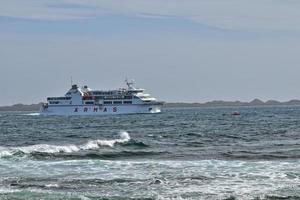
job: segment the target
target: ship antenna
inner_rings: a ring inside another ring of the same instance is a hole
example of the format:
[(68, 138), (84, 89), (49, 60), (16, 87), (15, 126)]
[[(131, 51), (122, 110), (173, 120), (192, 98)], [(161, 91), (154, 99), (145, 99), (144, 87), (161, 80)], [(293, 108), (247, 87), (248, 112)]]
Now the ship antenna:
[(129, 89), (134, 89), (133, 84), (134, 84), (134, 80), (133, 79), (129, 80), (128, 81), (127, 77), (125, 81)]
[(125, 82), (129, 89), (130, 86), (128, 78), (126, 76)]
[(73, 80), (71, 75), (71, 87), (73, 84)]

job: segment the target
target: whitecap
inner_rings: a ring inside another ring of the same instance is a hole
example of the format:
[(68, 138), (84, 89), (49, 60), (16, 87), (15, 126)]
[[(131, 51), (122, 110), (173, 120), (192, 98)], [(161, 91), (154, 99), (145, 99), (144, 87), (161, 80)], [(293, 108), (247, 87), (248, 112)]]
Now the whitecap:
[(48, 188), (59, 188), (59, 185), (57, 184), (46, 184), (45, 187)]
[(38, 116), (42, 114), (39, 113), (28, 113), (23, 115), (32, 116)]
[(120, 133), (120, 137), (119, 139), (109, 140), (93, 140), (81, 145), (60, 145), (62, 146), (57, 145), (41, 144), (34, 145), (22, 147), (0, 147), (0, 157), (4, 157), (11, 156), (19, 152), (26, 154), (35, 153), (33, 152), (48, 153), (68, 153), (77, 152), (81, 150), (87, 150), (98, 149), (102, 146), (105, 146), (114, 147), (115, 144), (120, 143), (125, 143), (129, 141), (130, 141), (130, 137), (128, 133), (124, 131)]
[(11, 156), (14, 154), (10, 151), (8, 150), (0, 150), (0, 158), (2, 157), (6, 157)]
[(60, 146), (44, 144), (37, 144), (39, 145), (35, 145), (23, 147), (14, 148), (14, 150), (20, 151), (26, 154), (32, 153), (33, 152), (50, 153), (57, 153), (62, 152), (69, 153), (81, 150), (75, 145), (61, 146)]
[(6, 188), (2, 187), (4, 188), (1, 187), (0, 190), (0, 194), (5, 194), (19, 192), (22, 191), (18, 189)]

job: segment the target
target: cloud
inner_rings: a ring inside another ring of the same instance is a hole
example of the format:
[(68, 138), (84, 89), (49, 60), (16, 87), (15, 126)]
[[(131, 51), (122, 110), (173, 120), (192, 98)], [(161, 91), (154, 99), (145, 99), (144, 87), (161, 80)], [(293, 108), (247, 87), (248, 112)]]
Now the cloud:
[(123, 15), (144, 18), (142, 17), (160, 18), (169, 17), (185, 19), (198, 23), (206, 24), (211, 26), (229, 29), (250, 30), (260, 31), (271, 30), (300, 31), (300, 27), (298, 26), (300, 17), (300, 1), (292, 0), (282, 1), (278, 0), (188, 0), (98, 0), (29, 0), (25, 1), (21, 0), (2, 0), (0, 4), (0, 16), (6, 16), (18, 18), (46, 20), (65, 20), (83, 18), (95, 17), (103, 15)]
[[(298, 56), (300, 49), (299, 40), (294, 38), (268, 38), (261, 40), (216, 40), (196, 36), (182, 37), (175, 35), (162, 35), (154, 38), (146, 37), (142, 38), (130, 37), (114, 38), (91, 36), (86, 37), (70, 35), (18, 35), (8, 34), (4, 35), (0, 33), (0, 67), (1, 71), (0, 76), (0, 90), (4, 92), (5, 98), (0, 99), (0, 104), (25, 103), (40, 102), (47, 96), (63, 94), (69, 86), (69, 78), (72, 74), (74, 80), (80, 85), (87, 84), (95, 88), (104, 88), (111, 89), (121, 87), (126, 76), (136, 79), (138, 86), (144, 87), (152, 94), (162, 100), (173, 101), (205, 101), (218, 99), (229, 100), (243, 100), (248, 101), (254, 98), (286, 100), (300, 97), (299, 92), (300, 79), (298, 78), (300, 57)], [(23, 88), (30, 88), (32, 95), (28, 95), (28, 91)]]
[(40, 0), (42, 1), (32, 0), (23, 1), (21, 0), (2, 0), (0, 3), (0, 16), (5, 17), (19, 18), (23, 19), (38, 20), (67, 20), (80, 19), (90, 17), (96, 12), (91, 6), (89, 10), (87, 7), (88, 6), (73, 4), (72, 1), (68, 1), (64, 0), (60, 1), (52, 0), (54, 1), (46, 0)]

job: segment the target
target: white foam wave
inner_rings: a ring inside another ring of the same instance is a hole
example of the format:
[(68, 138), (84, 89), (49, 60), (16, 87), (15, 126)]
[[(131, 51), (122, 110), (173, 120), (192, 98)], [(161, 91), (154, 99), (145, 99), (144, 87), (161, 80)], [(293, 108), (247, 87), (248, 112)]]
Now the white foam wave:
[(42, 114), (38, 113), (27, 113), (29, 114), (25, 114), (23, 115), (32, 116), (38, 116)]
[(57, 184), (46, 184), (45, 187), (48, 188), (59, 188), (59, 185)]
[(0, 158), (3, 157), (5, 157), (13, 155), (13, 153), (11, 151), (7, 150), (0, 150)]
[(62, 146), (45, 144), (41, 144), (29, 146), (21, 147), (11, 147), (13, 148), (0, 147), (0, 157), (5, 157), (14, 155), (16, 153), (20, 152), (26, 154), (35, 153), (33, 152), (48, 153), (68, 153), (77, 152), (81, 150), (87, 150), (98, 149), (102, 146), (105, 146), (114, 147), (115, 144), (120, 143), (125, 143), (129, 141), (130, 137), (128, 133), (124, 131), (120, 133), (120, 137), (119, 139), (109, 140), (96, 140), (90, 141), (85, 144), (81, 145), (68, 145)]

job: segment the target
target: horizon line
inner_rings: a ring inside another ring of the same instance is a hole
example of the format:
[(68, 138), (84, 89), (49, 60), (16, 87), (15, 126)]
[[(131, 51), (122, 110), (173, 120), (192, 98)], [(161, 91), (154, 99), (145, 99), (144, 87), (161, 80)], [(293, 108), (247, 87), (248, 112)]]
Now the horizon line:
[[(217, 103), (243, 103), (248, 104), (255, 103), (259, 104), (260, 103), (264, 103), (264, 104), (269, 102), (278, 103), (289, 103), (295, 101), (299, 101), (300, 104), (300, 99), (293, 99), (282, 101), (277, 100), (273, 99), (265, 100), (265, 101), (258, 98), (254, 98), (254, 99), (249, 101), (235, 100), (211, 100), (203, 102), (199, 102), (195, 101), (194, 102), (176, 101), (164, 101), (166, 105), (167, 104), (200, 104)], [(0, 105), (0, 107), (9, 107), (19, 105), (29, 106), (32, 105), (37, 105), (45, 102), (40, 101), (42, 102), (34, 103), (16, 103), (8, 105)]]

